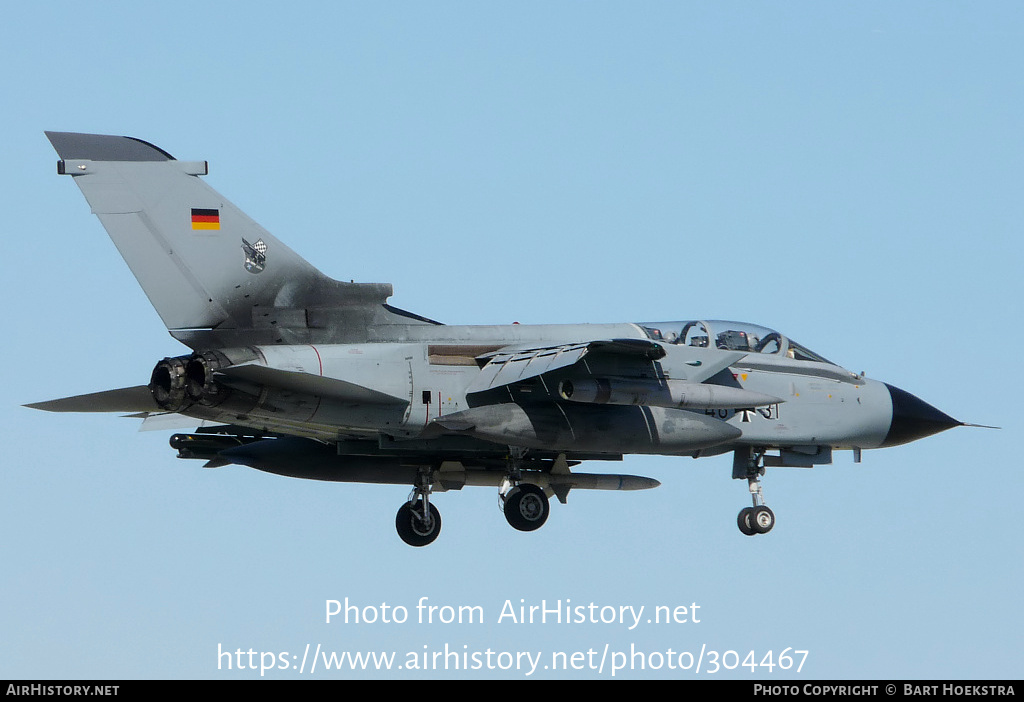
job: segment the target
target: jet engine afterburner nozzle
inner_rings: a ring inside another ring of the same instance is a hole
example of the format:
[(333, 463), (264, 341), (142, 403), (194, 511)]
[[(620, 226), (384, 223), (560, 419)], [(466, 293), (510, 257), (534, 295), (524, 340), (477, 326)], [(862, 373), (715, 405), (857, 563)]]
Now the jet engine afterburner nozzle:
[(186, 369), (190, 356), (166, 358), (157, 363), (151, 375), (151, 379), (148, 387), (156, 403), (160, 408), (168, 411), (177, 412), (192, 404), (187, 398), (186, 389)]
[(214, 376), (219, 369), (250, 360), (256, 355), (249, 349), (229, 349), (198, 352), (190, 355), (163, 359), (154, 368), (149, 385), (150, 391), (159, 408), (177, 413), (197, 404), (207, 407), (215, 407), (224, 403), (233, 393), (232, 389), (222, 384)]
[(231, 394), (229, 389), (214, 380), (214, 372), (220, 368), (231, 365), (230, 360), (221, 353), (214, 351), (193, 354), (187, 363), (185, 371), (186, 376), (185, 387), (188, 398), (193, 402), (212, 407), (219, 405)]

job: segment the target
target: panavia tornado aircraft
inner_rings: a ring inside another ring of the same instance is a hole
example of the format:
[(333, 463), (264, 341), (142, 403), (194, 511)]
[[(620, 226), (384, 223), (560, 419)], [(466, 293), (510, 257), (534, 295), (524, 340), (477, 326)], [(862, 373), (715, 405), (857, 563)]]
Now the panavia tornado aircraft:
[(408, 485), (412, 491), (395, 518), (399, 535), (408, 544), (421, 547), (437, 539), (442, 522), (431, 495), (469, 485), (498, 487), (505, 518), (516, 530), (531, 531), (546, 523), (551, 495), (565, 503), (571, 489), (632, 490), (657, 487), (658, 481), (638, 476), (575, 471), (583, 461), (616, 461), (631, 453), (697, 457), (733, 453), (732, 478), (747, 480), (752, 504), (739, 512), (738, 527), (746, 536), (770, 532), (776, 517), (764, 503), (760, 478), (768, 467), (829, 465), (835, 450), (851, 450), (857, 462), (863, 449), (897, 446), (962, 424), (906, 391), (847, 371), (778, 332), (752, 324), (706, 320), (609, 324), (450, 326), (388, 305), (390, 284), (342, 282), (326, 277), (204, 183), (207, 162), (179, 161), (153, 144), (132, 137), (46, 132), (60, 158), (57, 173), (72, 176), (173, 336), (194, 352), (157, 361), (148, 384), (28, 405), (53, 412), (123, 412), (161, 426), (201, 426), (194, 432), (170, 437), (179, 457), (202, 459), (210, 467), (238, 464), (286, 476), (333, 481)]

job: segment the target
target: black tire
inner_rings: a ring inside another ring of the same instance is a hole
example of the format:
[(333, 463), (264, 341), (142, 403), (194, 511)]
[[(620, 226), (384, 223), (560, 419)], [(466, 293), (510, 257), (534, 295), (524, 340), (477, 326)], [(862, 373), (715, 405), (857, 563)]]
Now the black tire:
[(396, 529), (401, 539), (410, 546), (419, 547), (425, 546), (433, 542), (438, 537), (441, 527), (441, 518), (438, 510), (433, 504), (429, 505), (430, 522), (426, 524), (423, 518), (423, 500), (418, 500), (414, 503), (406, 502), (398, 511), (396, 518)]
[(748, 507), (741, 510), (738, 516), (737, 521), (739, 529), (744, 535), (751, 536), (755, 535), (758, 533), (754, 528), (752, 519), (754, 508)]
[(503, 508), (506, 519), (511, 526), (520, 531), (532, 531), (541, 527), (545, 522), (549, 514), (550, 508), (548, 499), (541, 488), (535, 485), (527, 483), (521, 483), (506, 494)]
[(750, 522), (752, 527), (756, 532), (761, 534), (768, 533), (775, 526), (775, 516), (771, 509), (765, 506), (760, 506), (753, 509)]

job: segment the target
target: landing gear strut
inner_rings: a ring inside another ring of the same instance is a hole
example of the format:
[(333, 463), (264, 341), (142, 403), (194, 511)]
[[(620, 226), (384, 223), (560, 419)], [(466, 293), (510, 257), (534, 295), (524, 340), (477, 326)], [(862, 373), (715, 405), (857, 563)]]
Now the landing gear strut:
[(775, 516), (771, 509), (764, 504), (763, 494), (760, 478), (766, 472), (763, 464), (764, 450), (745, 449), (736, 451), (734, 455), (733, 478), (747, 478), (753, 506), (742, 509), (737, 518), (737, 522), (739, 529), (744, 535), (751, 536), (768, 533), (775, 526)]
[(400, 507), (396, 516), (396, 529), (401, 539), (409, 545), (417, 547), (425, 546), (433, 542), (438, 537), (441, 527), (441, 519), (439, 511), (430, 501), (432, 469), (422, 469), (417, 474), (416, 483), (407, 502)]
[(499, 491), (503, 511), (506, 519), (511, 526), (520, 531), (532, 531), (538, 529), (545, 523), (550, 511), (549, 501), (542, 488), (534, 484), (522, 482), (520, 466), (526, 450), (511, 446), (508, 474)]

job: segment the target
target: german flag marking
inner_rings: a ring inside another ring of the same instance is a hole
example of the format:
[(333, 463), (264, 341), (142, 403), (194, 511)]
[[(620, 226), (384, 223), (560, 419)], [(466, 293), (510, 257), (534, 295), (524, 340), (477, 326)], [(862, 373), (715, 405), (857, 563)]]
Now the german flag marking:
[(215, 209), (209, 209), (191, 208), (191, 222), (193, 230), (220, 230), (220, 217), (219, 210)]

